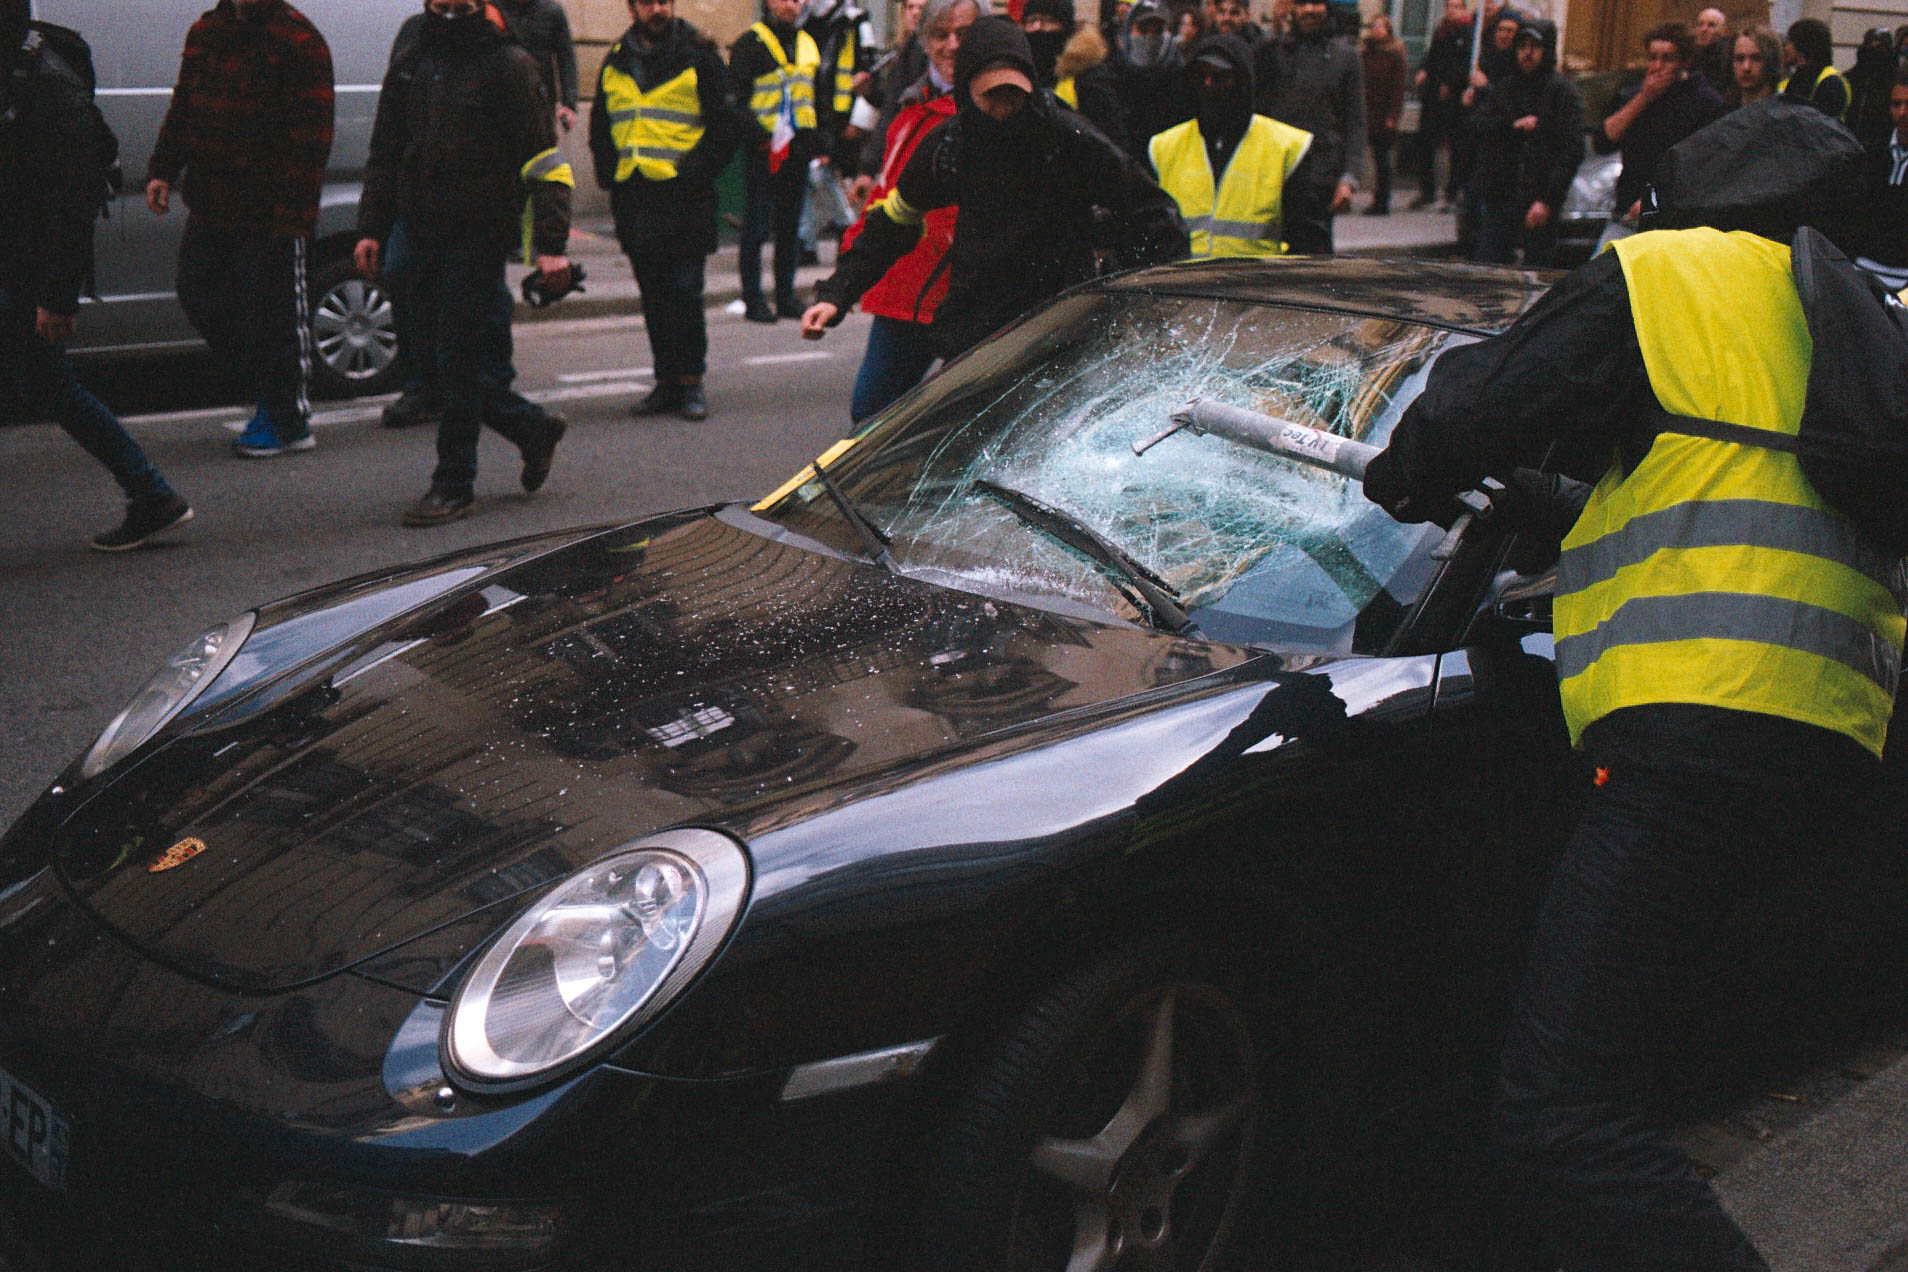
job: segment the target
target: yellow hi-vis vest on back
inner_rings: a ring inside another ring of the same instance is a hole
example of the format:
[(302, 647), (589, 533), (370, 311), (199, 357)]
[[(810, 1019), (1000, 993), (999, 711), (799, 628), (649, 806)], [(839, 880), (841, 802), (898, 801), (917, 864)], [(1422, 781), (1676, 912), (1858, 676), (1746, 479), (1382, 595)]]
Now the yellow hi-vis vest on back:
[(1287, 249), (1283, 239), (1282, 196), (1285, 180), (1311, 147), (1312, 134), (1261, 115), (1255, 115), (1216, 186), (1206, 146), (1195, 119), (1153, 136), (1148, 150), (1162, 187), (1175, 198), (1191, 233), (1191, 254), (1196, 257), (1259, 257), (1284, 255)]
[[(1590, 724), (1617, 710), (1649, 704), (1699, 704), (1774, 715), (1844, 733), (1879, 756), (1896, 692), (1904, 633), (1902, 561), (1889, 559), (1814, 491), (1793, 453), (1664, 431), (1633, 472), (1612, 465), (1564, 542), (1555, 601), (1556, 654), (1563, 704), (1573, 744)], [(1750, 234), (1697, 229), (1644, 233), (1616, 242), (1645, 366), (1658, 403), (1673, 413), (1791, 435), (1799, 430), (1813, 348), (1791, 275), (1789, 247)]]
[(610, 136), (619, 156), (614, 181), (622, 184), (639, 172), (648, 181), (666, 181), (676, 178), (680, 162), (700, 141), (704, 132), (697, 71), (693, 66), (644, 94), (634, 78), (614, 64), (623, 46), (617, 45), (603, 67), (601, 82), (610, 124)]
[[(831, 94), (831, 109), (835, 115), (845, 116), (851, 112), (854, 103), (853, 84), (858, 41), (858, 27), (851, 27), (844, 32), (836, 58), (836, 65), (828, 76)], [(819, 51), (816, 59), (819, 65)]]
[(806, 31), (797, 30), (795, 59), (791, 63), (775, 34), (765, 23), (757, 22), (750, 27), (777, 64), (777, 68), (754, 79), (750, 103), (751, 112), (764, 129), (773, 134), (785, 92), (792, 103), (795, 129), (814, 129), (817, 125), (815, 102), (815, 77), (821, 61), (818, 46)]
[[(1832, 77), (1842, 80), (1844, 89), (1844, 108), (1835, 118), (1845, 123), (1847, 104), (1852, 101), (1852, 93), (1843, 75), (1832, 66), (1826, 66), (1819, 72), (1810, 88), (1810, 99), (1811, 103), (1824, 81)], [(1776, 90), (1777, 94), (1786, 93), (1792, 77), (1785, 77), (1779, 81)]]

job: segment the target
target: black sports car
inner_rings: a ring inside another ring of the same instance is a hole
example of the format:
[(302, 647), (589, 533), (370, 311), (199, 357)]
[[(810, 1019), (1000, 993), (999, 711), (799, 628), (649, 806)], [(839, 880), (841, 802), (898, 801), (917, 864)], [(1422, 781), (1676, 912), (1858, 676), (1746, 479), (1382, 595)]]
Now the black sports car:
[(1189, 431), (1134, 452), (1196, 394), (1381, 444), (1441, 350), (1507, 325), (1543, 291), (1537, 275), (1444, 265), (1300, 260), (1159, 267), (1068, 294), (960, 360), (766, 499), (504, 544), (314, 591), (218, 625), (171, 662), (0, 842), (0, 1222), (15, 1256), (71, 1265), (431, 1268), (956, 1267), (1046, 1270), (1209, 1268), (1230, 1243), (1295, 1241), (1344, 1180), (1315, 1149), (1426, 1093), (1463, 1085), (1507, 989), (1534, 887), (1570, 819), (1575, 778), (1553, 688), (1547, 582), (1504, 570), (1505, 531), (1482, 520), (1443, 554), (1437, 527), (1395, 525), (1348, 480)]

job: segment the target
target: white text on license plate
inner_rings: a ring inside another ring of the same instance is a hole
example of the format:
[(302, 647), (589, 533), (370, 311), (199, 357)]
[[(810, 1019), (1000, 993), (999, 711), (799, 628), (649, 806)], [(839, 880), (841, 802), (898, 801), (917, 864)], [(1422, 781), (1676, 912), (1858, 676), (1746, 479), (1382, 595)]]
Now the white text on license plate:
[(0, 1068), (0, 1149), (46, 1186), (61, 1190), (65, 1189), (70, 1137), (70, 1122), (50, 1102)]

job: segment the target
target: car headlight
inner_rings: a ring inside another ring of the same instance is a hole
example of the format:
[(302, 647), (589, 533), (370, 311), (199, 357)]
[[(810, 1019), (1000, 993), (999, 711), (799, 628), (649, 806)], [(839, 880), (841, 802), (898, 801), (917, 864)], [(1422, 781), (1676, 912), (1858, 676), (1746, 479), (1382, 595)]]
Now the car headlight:
[(244, 643), (254, 627), (255, 615), (249, 612), (208, 629), (165, 663), (105, 729), (83, 759), (80, 772), (85, 779), (95, 777), (143, 743), (195, 700), (216, 679)]
[(447, 1071), (482, 1089), (506, 1089), (544, 1080), (581, 1060), (620, 1031), (655, 1015), (704, 967), (736, 922), (747, 890), (748, 866), (742, 848), (725, 836), (706, 830), (675, 830), (647, 837), (570, 877), (531, 907), (485, 952), (461, 983), (447, 1015), (443, 1042)]

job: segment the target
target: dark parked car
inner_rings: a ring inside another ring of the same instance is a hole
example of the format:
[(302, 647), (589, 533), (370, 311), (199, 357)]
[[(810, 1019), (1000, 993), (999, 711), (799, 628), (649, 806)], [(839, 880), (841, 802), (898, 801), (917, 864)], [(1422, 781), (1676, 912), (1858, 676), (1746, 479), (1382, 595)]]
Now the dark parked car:
[(404, 1268), (1208, 1268), (1229, 1242), (1303, 1243), (1360, 1168), (1330, 1165), (1394, 1111), (1467, 1087), (1502, 1007), (1533, 893), (1571, 815), (1572, 775), (1553, 681), (1547, 581), (1504, 570), (1506, 531), (1483, 519), (1440, 561), (1438, 528), (1392, 523), (1347, 480), (1189, 431), (1134, 454), (1194, 394), (1382, 443), (1442, 350), (1508, 324), (1542, 291), (1534, 275), (1453, 265), (1302, 259), (1165, 266), (1072, 292), (957, 362), (769, 498), (499, 545), (317, 590), (220, 624), (176, 657), (0, 842), (0, 1185), (5, 1242), (57, 1265)]

